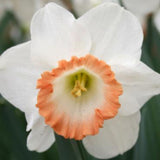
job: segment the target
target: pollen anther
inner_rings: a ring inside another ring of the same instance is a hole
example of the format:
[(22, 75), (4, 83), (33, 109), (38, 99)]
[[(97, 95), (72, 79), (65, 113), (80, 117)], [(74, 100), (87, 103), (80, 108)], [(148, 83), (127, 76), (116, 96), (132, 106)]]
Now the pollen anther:
[(79, 73), (76, 77), (74, 87), (71, 92), (71, 94), (75, 97), (80, 97), (82, 94), (82, 92), (86, 92), (87, 90), (86, 86), (87, 80), (87, 75), (84, 73)]

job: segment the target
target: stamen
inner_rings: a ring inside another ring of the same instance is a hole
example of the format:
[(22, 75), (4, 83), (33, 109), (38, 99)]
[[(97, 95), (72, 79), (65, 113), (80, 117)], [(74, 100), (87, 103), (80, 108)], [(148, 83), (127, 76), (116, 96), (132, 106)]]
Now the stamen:
[(77, 80), (76, 78), (74, 87), (71, 92), (74, 97), (80, 97), (82, 94), (82, 92), (86, 92), (87, 91), (86, 87), (87, 79), (87, 75), (84, 73), (79, 73), (77, 76)]

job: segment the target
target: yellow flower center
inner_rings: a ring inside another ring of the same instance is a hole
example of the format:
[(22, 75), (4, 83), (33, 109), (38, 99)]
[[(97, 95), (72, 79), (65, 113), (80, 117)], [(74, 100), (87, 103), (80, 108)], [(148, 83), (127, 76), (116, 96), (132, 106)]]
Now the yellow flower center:
[(87, 90), (86, 85), (88, 78), (88, 76), (84, 73), (78, 73), (78, 75), (77, 75), (74, 83), (74, 87), (71, 92), (74, 97), (80, 97), (82, 94), (82, 92), (86, 92)]

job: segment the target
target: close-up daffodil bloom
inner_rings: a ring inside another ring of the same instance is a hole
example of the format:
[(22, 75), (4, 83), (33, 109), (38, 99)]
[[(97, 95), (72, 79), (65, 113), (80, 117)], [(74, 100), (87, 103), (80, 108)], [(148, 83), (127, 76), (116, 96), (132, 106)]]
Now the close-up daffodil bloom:
[(54, 132), (66, 138), (78, 140), (82, 140), (85, 148), (92, 156), (99, 158), (110, 158), (122, 154), (133, 147), (136, 142), (138, 137), (140, 120), (140, 109), (151, 97), (160, 93), (160, 75), (140, 61), (141, 55), (141, 49), (143, 38), (143, 34), (141, 26), (138, 20), (133, 14), (116, 4), (112, 3), (105, 3), (96, 7), (77, 19), (67, 10), (53, 3), (49, 3), (43, 8), (36, 12), (31, 23), (31, 40), (11, 48), (4, 52), (0, 58), (0, 91), (3, 97), (16, 107), (25, 113), (27, 123), (27, 131), (30, 131), (27, 140), (28, 149), (42, 152), (48, 149), (55, 141)]

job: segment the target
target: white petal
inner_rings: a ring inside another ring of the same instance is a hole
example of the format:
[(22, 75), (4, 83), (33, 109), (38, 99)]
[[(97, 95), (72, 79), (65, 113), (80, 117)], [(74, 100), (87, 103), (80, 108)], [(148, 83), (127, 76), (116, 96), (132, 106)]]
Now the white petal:
[(65, 9), (59, 6), (54, 3), (50, 3), (37, 12), (33, 18), (31, 25), (32, 48), (32, 58), (34, 63), (38, 63), (41, 65), (46, 64), (51, 66), (52, 68), (56, 63), (57, 65), (57, 61), (64, 59), (70, 59), (70, 57), (75, 55), (78, 56), (82, 56), (88, 54), (90, 49), (91, 43), (90, 37), (89, 33), (86, 28), (85, 28), (76, 21), (72, 14)]
[(154, 16), (154, 23), (158, 31), (160, 32), (160, 8)]
[(104, 158), (106, 159), (114, 157), (118, 155), (118, 154), (122, 154), (128, 150), (133, 147), (134, 143), (135, 144), (138, 137), (139, 128), (140, 118), (140, 112), (138, 112), (130, 116), (116, 116), (115, 118), (108, 120), (105, 121), (104, 126), (105, 127), (100, 130), (100, 133), (94, 136), (90, 136), (86, 137), (83, 141), (83, 143), (88, 152), (95, 157), (103, 159)]
[(36, 67), (31, 64), (30, 57), (30, 42), (22, 44), (7, 50), (0, 58), (0, 92), (4, 98), (5, 98), (16, 107), (20, 109), (21, 111), (25, 112), (26, 118), (28, 123), (27, 130), (30, 130), (36, 122), (37, 121), (39, 120), (40, 116), (38, 113), (38, 110), (35, 105), (36, 103), (36, 98), (38, 90), (36, 90), (36, 84), (37, 80), (42, 72), (42, 70), (40, 69), (34, 68)]
[(155, 72), (151, 69), (141, 62), (140, 62), (133, 66), (128, 66), (118, 65), (112, 66), (112, 70), (115, 72), (116, 78), (122, 85), (123, 89), (123, 93), (121, 97), (120, 95), (120, 100), (121, 106), (119, 110), (119, 114), (123, 115), (127, 115), (132, 114), (138, 111), (151, 97), (160, 93), (160, 74), (159, 74)]
[(34, 151), (42, 152), (46, 150), (54, 143), (55, 139), (53, 129), (46, 125), (45, 126), (44, 120), (42, 117), (37, 123), (32, 129), (32, 130), (29, 134), (28, 138), (27, 139), (27, 146), (29, 150)]
[(79, 19), (80, 23), (85, 24), (90, 32), (93, 43), (93, 45), (91, 49), (91, 54), (95, 55), (97, 57), (101, 58), (107, 62), (108, 64), (114, 61), (117, 61), (123, 63), (134, 63), (135, 59), (140, 59), (141, 53), (141, 48), (143, 36), (141, 27), (139, 22), (135, 16), (118, 5), (113, 3), (105, 3), (93, 9), (87, 13)]
[(154, 11), (158, 8), (160, 4), (160, 0), (122, 0), (123, 3), (126, 8), (134, 13), (139, 14), (143, 14), (141, 15), (148, 14)]
[(36, 96), (33, 100), (33, 104), (30, 110), (26, 112), (25, 111), (25, 115), (27, 122), (27, 126), (26, 131), (30, 131), (38, 122), (39, 124), (39, 120), (40, 122), (42, 118), (40, 114), (39, 115), (39, 111), (38, 108), (34, 105), (37, 104), (37, 98)]
[(2, 95), (5, 98), (11, 103), (17, 107), (24, 112), (25, 112), (33, 107), (33, 98), (37, 95), (36, 86), (36, 82), (37, 80), (40, 76), (40, 72), (38, 69), (34, 68), (30, 61), (30, 42), (29, 42), (17, 46), (7, 50), (0, 58), (0, 91)]

